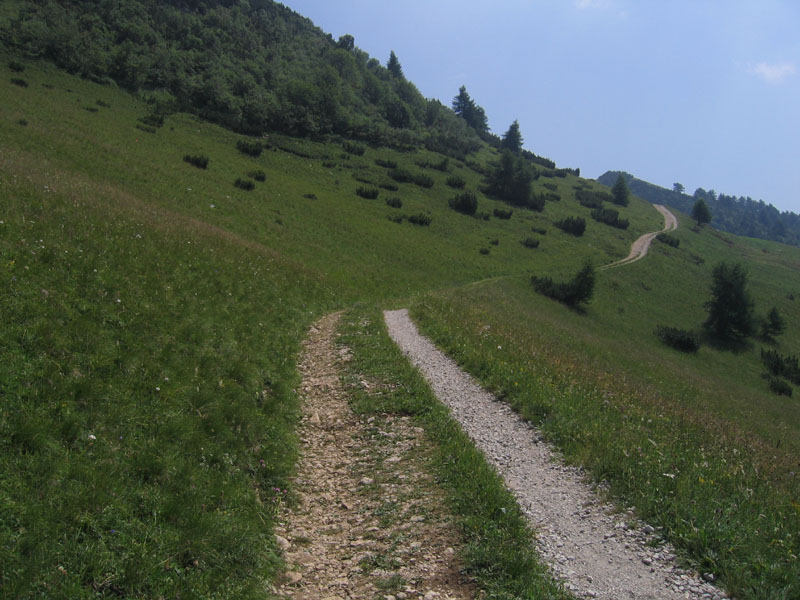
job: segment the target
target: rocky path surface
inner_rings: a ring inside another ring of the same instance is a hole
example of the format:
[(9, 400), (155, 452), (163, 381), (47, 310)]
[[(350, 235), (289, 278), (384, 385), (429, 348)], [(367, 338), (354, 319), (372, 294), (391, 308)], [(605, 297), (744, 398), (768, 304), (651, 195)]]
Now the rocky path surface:
[(653, 205), (664, 216), (665, 222), (665, 227), (660, 231), (648, 233), (641, 236), (632, 244), (630, 253), (627, 257), (603, 267), (603, 269), (626, 265), (638, 261), (646, 256), (651, 243), (659, 234), (671, 231), (677, 228), (678, 224), (677, 218), (664, 205)]
[[(311, 328), (301, 356), (303, 416), (299, 432), (302, 444), (295, 485), (299, 499), (297, 507), (283, 515), (283, 524), (276, 528), (277, 541), (287, 562), (287, 572), (274, 591), (282, 598), (297, 600), (377, 599), (382, 600), (458, 600), (476, 597), (476, 590), (462, 575), (454, 550), (458, 540), (433, 480), (421, 466), (427, 447), (422, 428), (413, 427), (410, 419), (388, 415), (358, 417), (347, 403), (348, 390), (341, 382), (342, 363), (350, 358), (348, 351), (335, 345), (338, 314), (325, 316)], [(363, 379), (357, 384), (369, 390), (371, 383)]]
[(384, 312), (391, 337), (424, 375), (440, 400), (449, 407), (453, 415), (503, 477), (536, 530), (539, 549), (554, 573), (577, 597), (616, 600), (637, 599), (694, 600), (707, 599), (722, 600), (726, 595), (708, 582), (714, 579), (711, 573), (701, 577), (680, 568), (670, 546), (655, 541), (653, 528), (636, 520), (631, 513), (614, 513), (585, 482), (580, 470), (563, 465), (542, 440), (537, 430), (522, 422), (512, 410), (485, 391), (428, 340), (420, 335), (406, 310)]

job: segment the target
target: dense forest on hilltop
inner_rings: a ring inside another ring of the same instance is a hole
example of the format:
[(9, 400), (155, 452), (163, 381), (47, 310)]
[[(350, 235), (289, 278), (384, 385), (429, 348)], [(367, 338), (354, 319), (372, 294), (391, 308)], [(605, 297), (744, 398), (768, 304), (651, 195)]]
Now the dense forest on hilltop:
[(270, 0), (196, 0), (41, 0), (37, 2), (8, 2), (0, 11), (0, 39), (3, 45), (29, 58), (44, 58), (75, 74), (98, 82), (113, 83), (127, 90), (147, 94), (157, 114), (178, 111), (190, 112), (239, 132), (256, 136), (270, 130), (310, 138), (330, 134), (396, 147), (424, 147), (460, 157), (477, 149), (484, 131), (478, 131), (437, 100), (427, 100), (403, 74), (399, 59), (392, 53), (385, 66), (355, 46), (355, 39), (347, 34), (336, 41), (307, 19)]
[(691, 214), (694, 203), (699, 199), (704, 199), (711, 212), (712, 218), (710, 224), (717, 229), (738, 235), (775, 241), (796, 246), (800, 245), (800, 215), (787, 211), (781, 212), (772, 205), (766, 203), (762, 200), (756, 201), (749, 197), (738, 197), (718, 194), (712, 189), (707, 191), (699, 187), (691, 196), (681, 192), (664, 188), (636, 178), (628, 173), (617, 171), (608, 171), (598, 178), (598, 182), (611, 187), (621, 173), (631, 192), (648, 201), (673, 207), (687, 214)]

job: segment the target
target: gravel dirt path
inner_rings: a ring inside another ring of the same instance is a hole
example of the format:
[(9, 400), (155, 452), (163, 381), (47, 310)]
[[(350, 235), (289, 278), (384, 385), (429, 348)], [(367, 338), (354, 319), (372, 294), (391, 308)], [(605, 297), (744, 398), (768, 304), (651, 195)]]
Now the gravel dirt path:
[(661, 231), (648, 233), (641, 236), (632, 244), (630, 254), (625, 258), (610, 264), (602, 267), (604, 269), (621, 266), (635, 262), (645, 257), (649, 249), (651, 243), (659, 234), (671, 231), (677, 228), (678, 224), (677, 218), (664, 205), (652, 205), (664, 216), (665, 222), (665, 227)]
[[(348, 390), (341, 381), (342, 363), (350, 358), (348, 348), (336, 347), (336, 330), (340, 314), (328, 315), (313, 325), (303, 346), (299, 367), (303, 380), (300, 388), (303, 414), (300, 428), (301, 452), (295, 484), (299, 504), (282, 515), (283, 524), (276, 528), (276, 540), (288, 565), (284, 576), (274, 591), (282, 598), (300, 600), (386, 599), (391, 600), (458, 600), (476, 597), (474, 586), (462, 576), (454, 547), (459, 542), (449, 515), (443, 512), (444, 502), (433, 479), (421, 466), (428, 445), (422, 429), (413, 426), (409, 418), (390, 415), (358, 416), (348, 407)], [(362, 378), (358, 384), (368, 390), (372, 384)]]
[(542, 440), (538, 431), (522, 421), (507, 405), (496, 400), (429, 341), (418, 333), (406, 310), (384, 312), (391, 337), (423, 374), (440, 400), (449, 407), (454, 417), (503, 477), (536, 531), (539, 550), (554, 573), (577, 597), (615, 600), (632, 599), (724, 599), (725, 595), (709, 583), (714, 578), (709, 573), (702, 577), (682, 569), (676, 564), (674, 551), (667, 545), (656, 541), (653, 528), (636, 520), (631, 512), (624, 513), (614, 512), (586, 482), (579, 469), (565, 466)]

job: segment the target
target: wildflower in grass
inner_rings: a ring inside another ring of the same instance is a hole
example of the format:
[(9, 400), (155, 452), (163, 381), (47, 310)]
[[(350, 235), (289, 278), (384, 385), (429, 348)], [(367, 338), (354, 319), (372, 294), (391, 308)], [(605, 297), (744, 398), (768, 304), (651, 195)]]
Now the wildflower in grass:
[(91, 442), (96, 440), (96, 436), (95, 435), (90, 433), (87, 437), (87, 439)]

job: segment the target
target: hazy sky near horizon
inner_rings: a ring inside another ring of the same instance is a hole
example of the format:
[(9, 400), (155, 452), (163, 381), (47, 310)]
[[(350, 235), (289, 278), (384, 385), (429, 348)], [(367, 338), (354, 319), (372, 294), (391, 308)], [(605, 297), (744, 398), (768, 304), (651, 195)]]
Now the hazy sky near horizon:
[(426, 96), (450, 105), (461, 84), (486, 112), (492, 132), (502, 135), (514, 119), (519, 119), (525, 147), (564, 166), (580, 167), (582, 175), (595, 178), (607, 170), (623, 170), (667, 188), (680, 181), (690, 194), (698, 187), (772, 203), (780, 210), (800, 211), (800, 3), (793, 0), (496, 0), (406, 0), (398, 3), (375, 0), (282, 0), (285, 5), (308, 18), (335, 38), (350, 33), (357, 46), (385, 64), (394, 49), (407, 77)]

